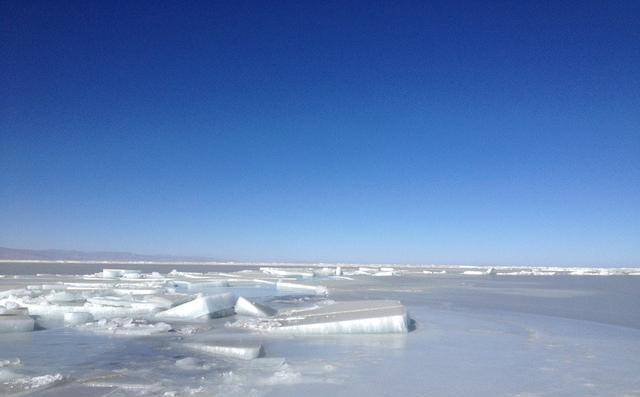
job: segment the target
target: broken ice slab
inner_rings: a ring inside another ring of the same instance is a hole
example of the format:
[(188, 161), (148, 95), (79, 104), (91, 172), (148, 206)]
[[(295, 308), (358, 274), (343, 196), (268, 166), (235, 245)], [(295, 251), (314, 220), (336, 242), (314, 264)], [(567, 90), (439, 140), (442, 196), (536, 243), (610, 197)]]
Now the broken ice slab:
[(87, 312), (68, 312), (63, 315), (64, 320), (64, 324), (68, 326), (82, 324), (95, 320), (92, 314)]
[(277, 318), (270, 319), (247, 321), (240, 321), (231, 325), (276, 333), (299, 334), (323, 334), (402, 333), (408, 332), (409, 326), (409, 319), (406, 309), (399, 301), (387, 300), (375, 300), (373, 301), (357, 301), (339, 302), (332, 304), (304, 310), (289, 311), (281, 314)]
[(206, 318), (212, 318), (228, 316), (234, 314), (234, 307), (236, 300), (235, 294), (230, 293), (224, 293), (215, 295), (198, 297), (193, 300), (164, 311), (156, 313), (156, 318), (169, 319), (188, 320)]
[(35, 321), (30, 316), (26, 315), (0, 315), (0, 333), (21, 332), (29, 332), (34, 330)]
[(28, 310), (27, 308), (19, 307), (9, 307), (9, 308), (2, 305), (0, 305), (0, 316), (5, 315), (28, 315)]
[(44, 297), (48, 302), (56, 304), (65, 303), (81, 303), (85, 301), (84, 297), (78, 294), (71, 293), (65, 291), (61, 292), (53, 293)]
[(308, 285), (296, 283), (279, 281), (276, 284), (276, 288), (279, 290), (283, 290), (297, 292), (311, 293), (317, 295), (326, 295), (328, 292), (327, 288), (321, 285)]
[(108, 269), (104, 268), (102, 272), (102, 276), (105, 278), (119, 278), (123, 276), (123, 274), (127, 271), (124, 269)]
[(181, 345), (191, 350), (192, 350), (212, 355), (248, 360), (254, 359), (264, 355), (264, 352), (261, 344), (252, 342), (241, 342), (225, 341), (217, 343), (213, 342), (209, 343), (184, 343)]
[(276, 310), (270, 307), (254, 302), (250, 301), (243, 297), (239, 297), (235, 305), (235, 310), (236, 314), (237, 314), (255, 317), (270, 317), (276, 314), (277, 312)]

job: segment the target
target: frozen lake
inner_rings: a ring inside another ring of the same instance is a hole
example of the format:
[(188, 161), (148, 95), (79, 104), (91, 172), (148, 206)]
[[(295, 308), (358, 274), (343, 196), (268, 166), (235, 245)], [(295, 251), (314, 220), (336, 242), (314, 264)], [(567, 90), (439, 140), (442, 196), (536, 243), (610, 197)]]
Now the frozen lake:
[[(261, 269), (257, 267), (114, 265), (108, 267), (139, 269), (144, 273), (123, 278), (105, 277), (100, 273), (104, 265), (58, 264), (0, 264), (0, 304), (8, 308), (27, 307), (35, 322), (35, 331), (0, 333), (0, 395), (67, 396), (213, 396), (352, 396), (357, 395), (380, 396), (640, 396), (640, 277), (633, 271), (586, 275), (571, 269), (526, 275), (521, 269), (499, 269), (490, 274), (484, 269), (436, 268), (425, 273), (422, 268), (366, 269), (343, 267), (343, 276), (334, 276), (334, 269), (304, 268)], [(179, 320), (156, 313), (190, 303), (195, 296), (222, 296), (226, 291), (249, 298), (260, 307), (276, 310), (275, 320), (246, 317), (231, 313)], [(70, 325), (61, 320), (62, 312), (93, 312), (92, 321)], [(287, 332), (288, 323), (332, 330), (326, 334)], [(398, 312), (395, 301), (402, 303), (411, 318), (406, 329), (396, 330)], [(347, 323), (361, 332), (345, 334)], [(161, 298), (172, 300), (170, 305), (160, 308)]]

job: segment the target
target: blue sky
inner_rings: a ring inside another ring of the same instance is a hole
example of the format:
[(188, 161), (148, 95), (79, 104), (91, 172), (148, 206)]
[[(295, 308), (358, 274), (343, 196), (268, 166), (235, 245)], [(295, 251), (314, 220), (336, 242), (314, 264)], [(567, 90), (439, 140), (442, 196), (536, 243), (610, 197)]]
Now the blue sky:
[(0, 246), (124, 251), (209, 256), (224, 259), (479, 264), (640, 265), (640, 3), (632, 2), (408, 2), (192, 2), (188, 5), (166, 2), (5, 2), (1, 4), (0, 91)]

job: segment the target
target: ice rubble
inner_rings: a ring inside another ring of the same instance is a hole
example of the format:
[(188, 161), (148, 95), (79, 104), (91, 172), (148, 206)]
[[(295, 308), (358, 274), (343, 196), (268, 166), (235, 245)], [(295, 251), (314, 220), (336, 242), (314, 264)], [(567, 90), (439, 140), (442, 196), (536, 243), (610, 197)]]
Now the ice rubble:
[[(324, 267), (316, 269), (288, 269), (266, 268), (256, 271), (229, 273), (198, 273), (173, 271), (165, 275), (158, 273), (146, 274), (136, 270), (107, 269), (95, 274), (55, 280), (56, 276), (47, 276), (45, 284), (30, 285), (0, 292), (0, 332), (32, 331), (36, 327), (47, 328), (56, 324), (85, 331), (113, 335), (136, 336), (162, 335), (172, 330), (174, 335), (188, 336), (193, 333), (175, 323), (205, 323), (210, 319), (238, 315), (235, 325), (254, 330), (302, 334), (407, 332), (409, 320), (403, 305), (394, 301), (373, 301), (341, 302), (299, 311), (285, 310), (281, 312), (246, 296), (236, 297), (233, 291), (249, 291), (253, 288), (266, 288), (267, 293), (289, 296), (315, 296), (321, 303), (330, 292), (317, 281), (323, 278), (353, 280), (338, 274), (355, 274), (373, 276), (402, 274), (392, 267), (361, 268), (355, 271), (344, 270), (340, 267)], [(209, 346), (210, 352), (236, 354), (237, 350)], [(296, 280), (314, 278), (304, 283)]]
[(60, 373), (50, 374), (30, 377), (26, 376), (21, 376), (11, 380), (4, 382), (4, 385), (8, 387), (9, 391), (18, 393), (36, 390), (40, 390), (55, 386), (65, 382), (66, 378)]
[(267, 319), (240, 320), (230, 326), (245, 328), (274, 333), (306, 334), (397, 333), (406, 333), (409, 329), (409, 317), (405, 308), (399, 301), (387, 300), (379, 300), (375, 301), (357, 301), (337, 302), (333, 304), (314, 307), (306, 310), (299, 310), (279, 313), (278, 317)]
[(103, 319), (96, 322), (90, 322), (83, 325), (78, 329), (100, 333), (109, 334), (119, 336), (148, 336), (166, 333), (172, 329), (171, 325), (163, 322), (154, 323), (150, 323), (144, 320), (135, 320), (131, 318), (116, 318), (109, 320)]

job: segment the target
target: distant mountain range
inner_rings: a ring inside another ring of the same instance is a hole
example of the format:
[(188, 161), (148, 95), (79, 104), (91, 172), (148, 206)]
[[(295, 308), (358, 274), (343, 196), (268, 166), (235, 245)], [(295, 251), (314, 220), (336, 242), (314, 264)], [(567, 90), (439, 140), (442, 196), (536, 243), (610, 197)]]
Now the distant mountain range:
[(163, 255), (150, 255), (125, 252), (90, 252), (71, 250), (48, 249), (44, 250), (16, 249), (14, 248), (0, 247), (0, 260), (36, 260), (49, 261), (58, 260), (81, 261), (156, 261), (173, 261), (202, 262), (213, 261), (216, 259), (204, 257), (179, 256)]

